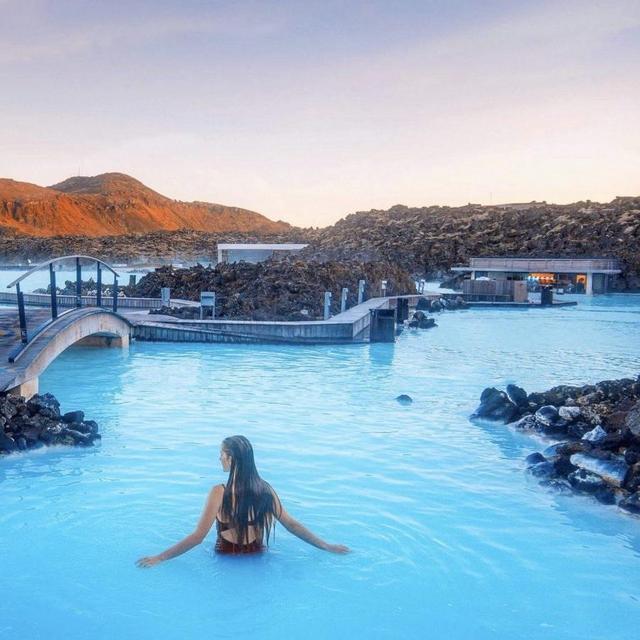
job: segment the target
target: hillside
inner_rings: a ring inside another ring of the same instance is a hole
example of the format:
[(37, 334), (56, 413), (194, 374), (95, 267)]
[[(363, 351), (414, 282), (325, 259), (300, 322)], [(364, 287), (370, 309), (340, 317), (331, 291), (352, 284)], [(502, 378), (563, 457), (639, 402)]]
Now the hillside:
[(79, 235), (42, 237), (0, 233), (0, 263), (9, 264), (24, 264), (28, 259), (36, 263), (57, 256), (81, 254), (98, 256), (109, 262), (135, 264), (161, 264), (171, 262), (211, 262), (217, 258), (217, 242), (253, 243), (266, 242), (282, 243), (287, 242), (306, 242), (304, 231), (293, 228), (285, 233), (251, 233), (241, 232), (211, 233), (187, 230), (171, 231), (160, 231), (143, 234), (131, 234), (115, 236), (88, 237)]
[(398, 205), (388, 210), (373, 210), (349, 215), (331, 227), (310, 232), (311, 246), (301, 253), (308, 258), (324, 260), (332, 259), (384, 260), (398, 264), (417, 275), (431, 275), (465, 263), (473, 256), (590, 256), (615, 257), (621, 260), (624, 273), (619, 285), (626, 289), (640, 289), (640, 197), (615, 198), (611, 203), (601, 204), (587, 201), (566, 205), (535, 203), (494, 206), (469, 205), (462, 207), (436, 207), (414, 208)]
[(280, 234), (290, 229), (288, 223), (272, 221), (258, 213), (235, 207), (202, 202), (189, 203), (172, 200), (150, 189), (134, 178), (120, 173), (107, 173), (92, 177), (73, 177), (50, 187), (44, 187), (8, 179), (0, 179), (0, 228), (7, 234), (15, 233), (40, 237), (79, 235), (95, 237), (187, 229), (213, 233), (231, 232)]

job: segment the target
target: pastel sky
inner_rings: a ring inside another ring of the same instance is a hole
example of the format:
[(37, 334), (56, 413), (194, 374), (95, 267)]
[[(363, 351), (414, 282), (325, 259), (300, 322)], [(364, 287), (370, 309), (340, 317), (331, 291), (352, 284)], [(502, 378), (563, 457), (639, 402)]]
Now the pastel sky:
[(495, 0), (337, 1), (292, 0), (252, 2), (141, 0), (0, 0), (0, 175), (47, 186), (72, 175), (118, 171), (130, 174), (163, 194), (180, 200), (203, 200), (245, 207), (302, 226), (325, 226), (351, 212), (401, 203), (413, 206), (543, 200), (562, 203), (583, 199), (606, 201), (618, 195), (640, 194), (640, 4), (637, 0), (499, 1)]

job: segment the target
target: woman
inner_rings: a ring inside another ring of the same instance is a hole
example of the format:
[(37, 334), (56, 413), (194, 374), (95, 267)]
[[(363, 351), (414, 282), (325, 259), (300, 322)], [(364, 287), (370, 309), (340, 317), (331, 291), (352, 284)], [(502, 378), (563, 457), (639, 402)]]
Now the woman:
[(350, 550), (342, 545), (329, 544), (317, 537), (287, 513), (275, 492), (268, 483), (261, 479), (255, 465), (252, 446), (245, 436), (231, 436), (222, 442), (220, 460), (223, 470), (230, 473), (227, 485), (217, 485), (211, 490), (196, 529), (181, 541), (158, 555), (140, 558), (137, 562), (138, 567), (147, 568), (186, 552), (203, 541), (215, 521), (217, 529), (216, 552), (220, 553), (243, 554), (263, 551), (265, 536), (267, 544), (276, 519), (289, 531), (306, 542), (323, 550), (335, 553), (346, 553)]

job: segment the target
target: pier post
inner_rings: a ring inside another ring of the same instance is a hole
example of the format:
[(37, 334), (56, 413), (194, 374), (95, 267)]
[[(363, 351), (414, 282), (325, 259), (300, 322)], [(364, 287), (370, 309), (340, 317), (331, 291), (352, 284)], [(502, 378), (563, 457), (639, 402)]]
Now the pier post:
[(82, 306), (82, 280), (81, 269), (80, 258), (76, 258), (76, 307), (79, 308)]
[(116, 276), (114, 274), (113, 295), (113, 313), (117, 312), (118, 298), (118, 280)]
[(365, 290), (366, 282), (363, 278), (359, 280), (358, 289), (358, 304), (362, 304), (364, 302), (365, 296)]
[(96, 301), (97, 307), (101, 308), (102, 304), (102, 271), (100, 263), (97, 263), (97, 284)]
[(586, 277), (586, 281), (585, 294), (588, 295), (593, 295), (593, 273), (589, 272), (587, 272)]
[(341, 301), (341, 313), (345, 312), (346, 310), (348, 292), (348, 288), (344, 287), (342, 288)]
[(18, 304), (19, 319), (20, 331), (21, 343), (27, 344), (28, 340), (26, 318), (24, 299), (23, 293), (21, 292), (19, 283), (16, 283), (17, 300)]
[(324, 320), (328, 320), (331, 315), (331, 304), (332, 292), (326, 291), (324, 295), (324, 315), (323, 313)]
[(52, 262), (49, 265), (50, 276), (51, 304), (51, 313), (54, 320), (58, 317), (57, 299), (56, 280), (55, 272)]

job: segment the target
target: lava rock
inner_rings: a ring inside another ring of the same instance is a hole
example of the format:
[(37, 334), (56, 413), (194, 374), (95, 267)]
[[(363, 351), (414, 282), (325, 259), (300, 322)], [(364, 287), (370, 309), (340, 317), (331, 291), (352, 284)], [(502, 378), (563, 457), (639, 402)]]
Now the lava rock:
[(527, 393), (520, 387), (516, 385), (512, 384), (508, 384), (506, 388), (507, 395), (512, 402), (518, 407), (526, 409), (528, 406)]
[(636, 445), (627, 448), (624, 453), (625, 462), (630, 465), (633, 465), (640, 462), (640, 447), (637, 443)]
[(540, 462), (532, 466), (528, 469), (531, 474), (539, 478), (550, 478), (555, 476), (556, 472), (554, 466), (551, 462), (545, 461), (544, 462)]
[(567, 430), (567, 434), (572, 437), (581, 439), (587, 432), (591, 431), (593, 427), (585, 422), (581, 421), (577, 421), (572, 423), (568, 425)]
[(11, 452), (17, 450), (17, 445), (14, 439), (2, 432), (0, 432), (0, 451)]
[(625, 478), (624, 485), (625, 489), (630, 492), (634, 492), (640, 489), (640, 463), (636, 463), (631, 465), (627, 474)]
[(626, 427), (632, 435), (636, 438), (640, 438), (640, 401), (638, 401), (628, 413), (625, 422)]
[(488, 388), (483, 391), (480, 400), (480, 405), (472, 415), (472, 419), (478, 418), (482, 418), (498, 422), (509, 423), (518, 417), (519, 413), (518, 408), (509, 399), (505, 393), (494, 388)]
[(576, 471), (577, 467), (571, 463), (569, 456), (563, 455), (557, 455), (552, 461), (553, 466), (556, 473), (561, 476), (567, 476), (571, 473)]
[(61, 434), (63, 438), (69, 436), (73, 439), (74, 443), (83, 446), (91, 446), (93, 443), (93, 438), (92, 434), (85, 434), (78, 431), (71, 429), (67, 428), (62, 430)]
[(86, 420), (85, 422), (84, 420), (84, 425), (89, 428), (91, 433), (96, 434), (98, 434), (98, 427), (99, 429), (97, 422), (96, 422), (92, 420)]
[(557, 478), (555, 477), (541, 481), (539, 485), (547, 487), (557, 492), (566, 494), (574, 492), (571, 486), (564, 478)]
[(42, 395), (36, 394), (27, 402), (27, 407), (30, 415), (34, 415), (38, 413), (44, 416), (55, 418), (60, 418), (59, 403), (55, 397), (50, 392)]
[(411, 328), (418, 328), (425, 329), (434, 327), (436, 324), (435, 319), (431, 318), (428, 318), (424, 312), (418, 309), (413, 315), (408, 325)]
[(73, 411), (65, 413), (62, 417), (62, 421), (67, 424), (76, 423), (82, 423), (84, 419), (85, 415), (83, 411), (77, 410), (78, 411)]
[(526, 457), (525, 460), (527, 467), (531, 467), (540, 463), (546, 462), (546, 458), (539, 452), (533, 452)]
[(593, 429), (582, 436), (582, 439), (596, 445), (603, 443), (607, 437), (607, 433), (602, 427), (598, 425)]
[(620, 501), (619, 506), (624, 509), (632, 513), (636, 514), (640, 514), (640, 492), (637, 491)]
[(554, 406), (550, 405), (546, 405), (537, 410), (535, 414), (535, 417), (538, 422), (544, 426), (548, 427), (552, 426), (560, 419), (558, 411)]
[(606, 484), (602, 478), (598, 475), (581, 468), (568, 475), (568, 480), (572, 487), (577, 490), (582, 492), (594, 494), (600, 490), (607, 489)]
[(593, 452), (589, 454), (576, 453), (571, 456), (570, 460), (572, 464), (579, 468), (598, 475), (609, 484), (620, 488), (624, 483), (629, 468), (622, 457), (618, 456), (613, 456), (608, 459), (601, 459), (594, 456)]
[(521, 418), (513, 425), (515, 429), (522, 430), (531, 430), (538, 429), (538, 424), (536, 420), (534, 415), (529, 414)]
[(568, 422), (573, 422), (577, 420), (581, 417), (581, 409), (576, 406), (563, 406), (558, 409), (558, 413), (561, 418)]

